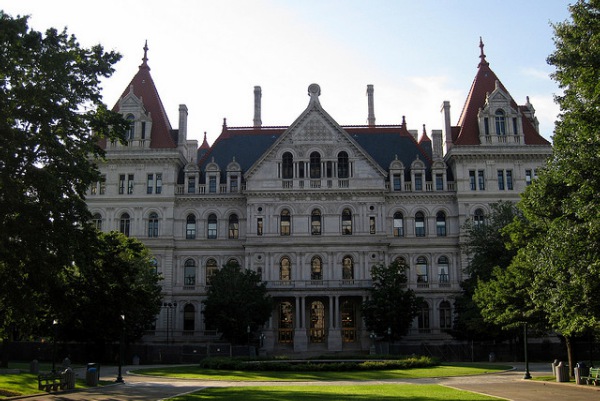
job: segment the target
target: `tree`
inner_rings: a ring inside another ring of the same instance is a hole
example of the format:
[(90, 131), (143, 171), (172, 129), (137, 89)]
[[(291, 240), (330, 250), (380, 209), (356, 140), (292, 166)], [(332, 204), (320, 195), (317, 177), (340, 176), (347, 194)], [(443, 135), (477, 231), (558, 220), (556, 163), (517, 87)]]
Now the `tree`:
[[(517, 268), (527, 273), (528, 281), (512, 287), (521, 289), (523, 284), (536, 309), (542, 311), (551, 328), (565, 338), (571, 370), (573, 366), (572, 339), (598, 329), (600, 325), (600, 229), (600, 172), (598, 168), (600, 164), (600, 84), (600, 0), (580, 1), (570, 7), (571, 20), (554, 24), (556, 50), (548, 59), (548, 63), (556, 67), (553, 77), (564, 92), (556, 98), (561, 110), (555, 129), (553, 153), (549, 162), (525, 192), (519, 205), (528, 223), (510, 227), (511, 236), (520, 245)], [(509, 287), (502, 292), (511, 291)]]
[(367, 329), (373, 331), (380, 336), (388, 336), (391, 341), (396, 340), (407, 334), (414, 320), (418, 315), (423, 300), (417, 297), (414, 291), (406, 288), (407, 284), (406, 272), (407, 266), (402, 260), (397, 260), (386, 266), (382, 264), (373, 266), (371, 272), (373, 283), (370, 293), (370, 298), (362, 303), (361, 307), (362, 313)]
[(128, 124), (119, 114), (108, 111), (101, 99), (99, 82), (101, 78), (110, 76), (120, 55), (114, 52), (105, 52), (99, 44), (89, 49), (81, 48), (75, 37), (49, 28), (45, 34), (29, 29), (27, 17), (12, 18), (0, 10), (0, 228), (0, 337), (6, 340), (16, 333), (27, 334), (36, 331), (40, 318), (46, 318), (53, 301), (50, 295), (64, 277), (77, 252), (86, 248), (84, 241), (90, 239), (89, 213), (85, 203), (85, 190), (100, 177), (93, 160), (102, 155), (98, 142), (99, 137), (123, 138)]
[(125, 315), (125, 326), (128, 341), (134, 341), (140, 338), (151, 326), (160, 310), (161, 292), (160, 277), (156, 270), (152, 257), (147, 249), (140, 241), (117, 232), (98, 233), (99, 239), (88, 251), (70, 270), (61, 292), (56, 294), (66, 307), (56, 312), (64, 338), (71, 340), (90, 341), (101, 344), (119, 339), (123, 325), (121, 315)]
[(477, 286), (492, 279), (495, 269), (503, 270), (507, 268), (516, 253), (516, 249), (507, 249), (510, 239), (509, 235), (502, 230), (520, 215), (514, 203), (502, 201), (491, 205), (491, 213), (486, 216), (485, 224), (477, 224), (469, 219), (464, 227), (467, 239), (463, 247), (469, 258), (469, 262), (465, 271), (469, 276), (461, 284), (462, 292), (455, 300), (455, 306), (456, 316), (452, 333), (456, 338), (474, 340), (502, 340), (514, 334), (503, 330), (498, 323), (484, 318), (481, 308), (473, 299)]
[(208, 327), (214, 327), (222, 334), (223, 338), (235, 344), (247, 343), (250, 339), (250, 334), (255, 332), (269, 319), (272, 307), (271, 298), (267, 293), (266, 284), (262, 282), (259, 274), (251, 270), (242, 270), (238, 264), (230, 262), (224, 266), (211, 277), (207, 297), (203, 302), (204, 306), (204, 321)]
[(0, 251), (0, 333), (4, 337), (16, 331), (23, 333), (33, 331), (38, 322), (37, 317), (46, 315), (50, 301), (47, 296), (63, 277), (62, 271), (71, 264), (78, 249), (86, 248), (82, 241), (91, 237), (81, 233), (92, 229), (87, 223), (89, 215), (85, 202), (85, 190), (100, 177), (93, 160), (103, 154), (97, 142), (100, 137), (123, 138), (127, 125), (121, 116), (108, 110), (101, 100), (99, 79), (113, 74), (113, 65), (121, 57), (115, 52), (106, 52), (98, 45), (88, 49), (82, 48), (74, 37), (50, 28), (44, 34), (29, 29), (26, 17), (12, 18), (0, 10), (0, 130)]

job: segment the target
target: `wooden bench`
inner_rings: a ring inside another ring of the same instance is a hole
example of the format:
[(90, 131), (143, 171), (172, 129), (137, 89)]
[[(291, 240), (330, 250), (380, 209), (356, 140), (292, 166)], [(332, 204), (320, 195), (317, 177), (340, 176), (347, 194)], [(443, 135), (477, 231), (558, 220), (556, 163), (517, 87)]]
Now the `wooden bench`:
[(66, 388), (67, 384), (65, 379), (65, 375), (62, 373), (51, 373), (47, 374), (38, 374), (38, 389), (49, 392), (52, 391), (64, 390)]
[(600, 368), (590, 368), (588, 376), (582, 376), (581, 379), (586, 381), (587, 384), (600, 385)]

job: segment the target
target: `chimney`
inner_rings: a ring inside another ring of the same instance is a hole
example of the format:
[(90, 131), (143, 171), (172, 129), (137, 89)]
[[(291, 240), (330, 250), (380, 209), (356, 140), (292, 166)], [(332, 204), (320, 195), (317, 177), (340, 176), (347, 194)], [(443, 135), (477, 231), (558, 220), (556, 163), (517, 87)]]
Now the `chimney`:
[(183, 145), (187, 142), (187, 125), (188, 109), (185, 104), (179, 104), (179, 125), (178, 144)]
[(374, 104), (374, 98), (373, 94), (374, 92), (374, 88), (372, 84), (367, 85), (368, 108), (368, 124), (369, 126), (373, 126), (375, 125)]
[(253, 121), (254, 127), (258, 127), (260, 128), (262, 124), (261, 117), (261, 99), (262, 95), (261, 88), (260, 86), (254, 86), (254, 119)]
[(443, 116), (444, 120), (444, 130), (445, 142), (444, 146), (445, 150), (445, 154), (452, 146), (452, 132), (450, 112), (450, 101), (444, 101), (442, 107)]
[(432, 135), (432, 154), (434, 158), (441, 158), (443, 154), (442, 143), (442, 130), (432, 130), (431, 137)]

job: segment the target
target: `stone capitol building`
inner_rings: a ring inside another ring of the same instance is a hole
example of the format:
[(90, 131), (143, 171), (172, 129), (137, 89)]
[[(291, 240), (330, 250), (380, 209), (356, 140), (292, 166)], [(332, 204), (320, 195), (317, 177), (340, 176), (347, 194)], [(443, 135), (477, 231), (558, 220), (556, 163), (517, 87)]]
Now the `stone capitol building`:
[(408, 129), (404, 116), (398, 125), (376, 125), (373, 85), (367, 85), (367, 125), (345, 126), (328, 113), (319, 100), (320, 85), (308, 85), (308, 105), (289, 126), (265, 126), (261, 120), (261, 87), (254, 87), (254, 121), (246, 127), (229, 127), (224, 120), (221, 135), (211, 144), (187, 139), (187, 106), (179, 105), (178, 129), (172, 127), (151, 76), (145, 47), (141, 66), (113, 108), (131, 122), (126, 144), (103, 142), (107, 159), (98, 165), (103, 179), (90, 189), (86, 199), (96, 225), (101, 231), (118, 231), (141, 240), (151, 250), (162, 277), (164, 307), (157, 317), (154, 330), (147, 333), (143, 342), (202, 343), (218, 340), (218, 333), (203, 322), (202, 305), (212, 273), (230, 261), (260, 274), (272, 298), (272, 314), (262, 330), (265, 353), (307, 353), (369, 350), (372, 341), (361, 317), (360, 304), (369, 296), (371, 266), (403, 259), (408, 266), (408, 284), (424, 301), (408, 335), (401, 340), (406, 343), (441, 343), (453, 340), (447, 331), (453, 325), (454, 297), (459, 293), (468, 257), (460, 247), (465, 240), (464, 223), (484, 224), (492, 203), (502, 200), (516, 201), (551, 153), (551, 144), (541, 136), (533, 105), (528, 100), (519, 106), (488, 64), (480, 42), (481, 53), (475, 76), (456, 125), (452, 123), (449, 101), (441, 104), (440, 129)]

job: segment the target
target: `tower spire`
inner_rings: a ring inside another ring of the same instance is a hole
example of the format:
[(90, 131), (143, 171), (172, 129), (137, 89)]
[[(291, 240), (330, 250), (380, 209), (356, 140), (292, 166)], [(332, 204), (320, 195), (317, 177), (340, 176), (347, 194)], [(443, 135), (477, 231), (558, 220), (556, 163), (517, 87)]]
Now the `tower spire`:
[(144, 51), (144, 55), (142, 59), (143, 62), (141, 66), (140, 64), (140, 68), (148, 68), (149, 70), (149, 67), (147, 63), (148, 60), (147, 53), (149, 49), (147, 44), (147, 40), (146, 39), (145, 44), (143, 49)]
[(484, 44), (482, 40), (482, 38), (480, 35), (480, 41), (479, 45), (480, 49), (480, 62), (478, 66), (479, 67), (484, 66), (488, 66), (489, 64), (486, 60), (486, 56), (484, 52)]

